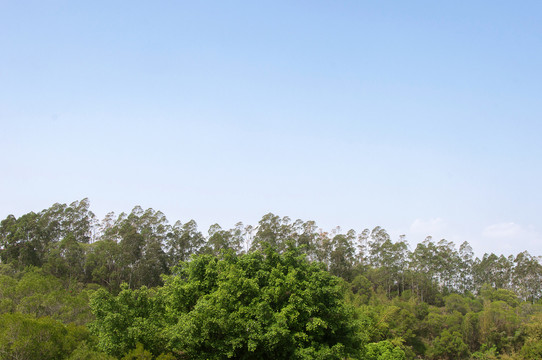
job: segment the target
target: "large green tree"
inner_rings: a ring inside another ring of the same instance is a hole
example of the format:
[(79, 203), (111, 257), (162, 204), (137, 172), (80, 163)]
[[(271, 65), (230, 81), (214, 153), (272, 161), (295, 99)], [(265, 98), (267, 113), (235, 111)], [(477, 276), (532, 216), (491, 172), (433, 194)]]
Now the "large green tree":
[(281, 255), (270, 249), (239, 256), (228, 254), (221, 258), (209, 255), (201, 255), (181, 264), (174, 269), (174, 274), (166, 277), (165, 284), (154, 293), (145, 289), (133, 290), (125, 287), (117, 297), (102, 291), (97, 292), (90, 304), (97, 319), (91, 327), (93, 332), (99, 339), (100, 348), (118, 357), (139, 342), (156, 355), (160, 352), (167, 351), (194, 359), (312, 359), (316, 358), (341, 359), (347, 356), (357, 356), (362, 344), (352, 309), (344, 303), (340, 280), (326, 272), (320, 264), (308, 262), (298, 250), (290, 249)]

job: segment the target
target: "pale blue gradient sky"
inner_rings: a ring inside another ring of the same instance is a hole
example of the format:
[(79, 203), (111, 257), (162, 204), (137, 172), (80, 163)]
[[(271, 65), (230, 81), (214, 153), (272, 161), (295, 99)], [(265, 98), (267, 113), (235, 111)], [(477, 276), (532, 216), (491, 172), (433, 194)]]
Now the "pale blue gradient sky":
[(41, 210), (56, 202), (67, 203), (89, 196), (93, 211), (101, 217), (108, 211), (129, 211), (137, 204), (163, 211), (170, 221), (195, 219), (204, 233), (214, 221), (228, 228), (238, 221), (254, 224), (267, 212), (315, 221), (326, 230), (338, 225), (345, 229), (384, 226), (395, 238), (404, 233), (414, 246), (427, 235), (472, 244), (478, 255), (489, 251), (508, 254), (525, 250), (542, 256), (542, 24), (542, 3), (535, 1), (394, 2), (328, 1), (220, 1), (194, 2), (91, 1), (22, 1), (0, 2), (0, 218)]

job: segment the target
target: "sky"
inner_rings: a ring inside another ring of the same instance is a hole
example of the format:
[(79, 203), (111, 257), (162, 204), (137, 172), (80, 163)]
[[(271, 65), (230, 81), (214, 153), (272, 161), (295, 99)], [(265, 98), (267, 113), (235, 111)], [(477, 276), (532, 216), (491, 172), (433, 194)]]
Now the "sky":
[(107, 212), (128, 212), (136, 205), (162, 211), (171, 222), (195, 219), (203, 233), (215, 222), (228, 229), (238, 222), (255, 225), (266, 212), (314, 222), (326, 231), (335, 228), (361, 230), (381, 225), (397, 240), (403, 233), (413, 248), (427, 236), (461, 243), (468, 240), (478, 256), (491, 252), (508, 255), (525, 251), (542, 256), (542, 21), (541, 1), (403, 1), (88, 1), (34, 1), (0, 1), (0, 218), (45, 209), (56, 203), (69, 203), (89, 197), (92, 211), (101, 219)]

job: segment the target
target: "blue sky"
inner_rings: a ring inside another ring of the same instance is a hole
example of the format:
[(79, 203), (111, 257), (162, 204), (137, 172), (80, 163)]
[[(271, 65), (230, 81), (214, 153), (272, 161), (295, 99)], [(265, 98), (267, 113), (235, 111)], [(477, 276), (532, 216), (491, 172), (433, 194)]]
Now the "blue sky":
[(239, 221), (253, 225), (267, 212), (315, 221), (323, 228), (361, 229), (381, 225), (396, 238), (404, 233), (413, 246), (428, 235), (460, 243), (469, 240), (477, 254), (488, 252), (515, 254), (524, 250), (542, 256), (542, 147), (539, 140), (542, 133), (542, 6), (541, 2), (470, 1), (460, 2), (264, 1), (151, 2), (133, 1), (27, 1), (0, 3), (0, 218), (41, 210), (56, 202), (68, 203), (88, 196), (93, 211), (101, 218), (107, 211), (130, 211), (135, 204), (163, 211), (170, 221), (195, 219), (204, 233), (213, 222), (229, 228)]

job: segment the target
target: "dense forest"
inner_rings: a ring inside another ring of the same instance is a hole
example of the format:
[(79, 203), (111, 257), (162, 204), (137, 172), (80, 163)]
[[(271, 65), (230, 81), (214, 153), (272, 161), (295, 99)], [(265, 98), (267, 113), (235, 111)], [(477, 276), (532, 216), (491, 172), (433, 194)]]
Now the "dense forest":
[(486, 254), (480, 259), (468, 243), (457, 244), (443, 239), (436, 242), (429, 236), (412, 250), (404, 237), (392, 240), (384, 228), (341, 231), (340, 227), (326, 233), (312, 221), (294, 220), (272, 214), (265, 214), (257, 225), (236, 224), (232, 229), (223, 229), (217, 224), (211, 226), (206, 234), (199, 231), (195, 221), (170, 223), (161, 211), (136, 207), (130, 213), (108, 214), (102, 221), (96, 218), (87, 199), (68, 204), (55, 204), (47, 209), (16, 217), (11, 215), (0, 222), (0, 359), (358, 359), (381, 360), (408, 359), (542, 359), (542, 258), (525, 252), (514, 255)]

